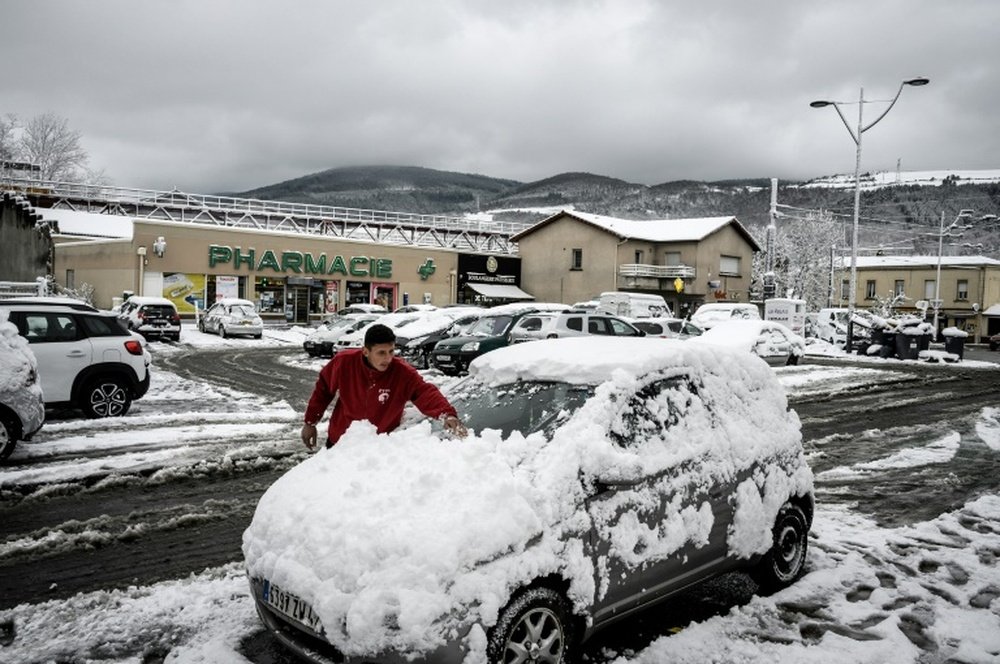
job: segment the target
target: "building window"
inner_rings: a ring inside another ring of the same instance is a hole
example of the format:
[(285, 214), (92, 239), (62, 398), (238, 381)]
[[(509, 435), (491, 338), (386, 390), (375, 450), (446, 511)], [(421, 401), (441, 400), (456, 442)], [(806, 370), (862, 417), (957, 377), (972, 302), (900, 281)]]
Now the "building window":
[(935, 299), (936, 281), (934, 280), (924, 280), (924, 299), (932, 300)]
[(901, 296), (905, 296), (905, 280), (895, 280), (894, 285), (894, 295), (898, 297)]
[(876, 280), (867, 280), (866, 283), (865, 298), (870, 300), (875, 299), (876, 295)]
[(75, 269), (66, 269), (66, 276), (65, 280), (66, 288), (71, 290), (76, 288), (75, 283)]
[(968, 301), (968, 280), (958, 280), (957, 285), (957, 289), (956, 300), (963, 301)]
[(726, 276), (740, 276), (740, 257), (730, 256), (721, 256), (720, 261), (720, 274)]
[(573, 248), (572, 251), (572, 255), (571, 270), (582, 270), (583, 252), (582, 248)]
[(634, 261), (637, 265), (643, 263), (644, 254), (644, 250), (636, 250), (634, 253), (635, 258)]
[(681, 265), (681, 252), (666, 252), (664, 256), (664, 265), (669, 266), (677, 266)]
[(848, 279), (843, 279), (841, 285), (841, 293), (840, 300), (850, 300), (850, 283)]

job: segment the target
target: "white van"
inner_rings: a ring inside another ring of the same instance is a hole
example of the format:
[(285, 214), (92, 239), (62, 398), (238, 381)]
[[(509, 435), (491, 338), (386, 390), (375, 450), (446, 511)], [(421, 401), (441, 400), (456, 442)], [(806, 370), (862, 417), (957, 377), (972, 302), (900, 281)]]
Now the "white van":
[[(843, 346), (846, 342), (847, 327), (849, 308), (822, 308), (816, 316), (813, 335), (831, 344)], [(871, 314), (866, 311), (855, 309), (855, 337), (868, 335), (871, 325)]]
[(600, 295), (597, 311), (627, 318), (673, 317), (672, 311), (662, 296), (653, 294), (624, 292), (605, 292)]
[(806, 308), (806, 300), (787, 298), (772, 298), (765, 301), (764, 306), (764, 319), (778, 322), (783, 324), (796, 334), (804, 337), (805, 328)]

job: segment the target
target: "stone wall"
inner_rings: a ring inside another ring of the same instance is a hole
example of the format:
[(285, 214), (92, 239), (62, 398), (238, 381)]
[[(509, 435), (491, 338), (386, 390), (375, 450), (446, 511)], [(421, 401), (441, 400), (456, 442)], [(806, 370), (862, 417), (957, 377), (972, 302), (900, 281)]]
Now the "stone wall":
[(0, 281), (33, 281), (38, 277), (44, 277), (52, 272), (51, 260), (53, 243), (48, 225), (36, 226), (41, 217), (25, 199), (19, 196), (4, 192), (0, 201)]

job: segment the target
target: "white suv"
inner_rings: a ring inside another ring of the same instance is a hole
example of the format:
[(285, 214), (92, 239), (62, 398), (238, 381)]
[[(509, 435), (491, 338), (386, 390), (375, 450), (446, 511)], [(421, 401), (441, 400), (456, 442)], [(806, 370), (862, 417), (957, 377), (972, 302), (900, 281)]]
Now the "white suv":
[(46, 407), (69, 405), (83, 410), (86, 415), (93, 418), (125, 415), (133, 401), (145, 395), (149, 387), (151, 358), (141, 337), (130, 332), (113, 312), (87, 310), (69, 305), (25, 302), (6, 300), (0, 304), (22, 337), (26, 338), (37, 360), (38, 371)]
[(555, 313), (541, 312), (522, 317), (509, 332), (509, 340), (513, 343), (543, 339), (548, 339), (594, 335), (617, 336), (645, 336), (644, 332), (631, 323), (617, 317), (606, 314), (583, 311), (556, 312)]

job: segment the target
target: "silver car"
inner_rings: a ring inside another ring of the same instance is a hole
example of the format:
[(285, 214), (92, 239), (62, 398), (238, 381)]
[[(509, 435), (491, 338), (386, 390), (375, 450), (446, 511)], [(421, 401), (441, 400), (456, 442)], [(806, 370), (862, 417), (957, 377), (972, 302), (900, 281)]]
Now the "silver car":
[(792, 584), (804, 571), (813, 508), (812, 475), (802, 450), (800, 426), (773, 371), (750, 355), (672, 340), (594, 336), (540, 341), (496, 349), (474, 360), (468, 378), (454, 385), (448, 396), (472, 431), (464, 440), (452, 440), (424, 422), (386, 435), (356, 424), (337, 444), (294, 467), (264, 493), (242, 542), (251, 591), (260, 617), (273, 636), (310, 662), (572, 662), (580, 644), (607, 626), (720, 573), (744, 568), (768, 591)]
[(248, 300), (226, 298), (218, 301), (209, 308), (199, 320), (198, 327), (203, 332), (211, 332), (219, 335), (224, 338), (232, 336), (251, 336), (259, 340), (262, 336), (263, 328), (263, 321), (255, 309), (254, 303)]

